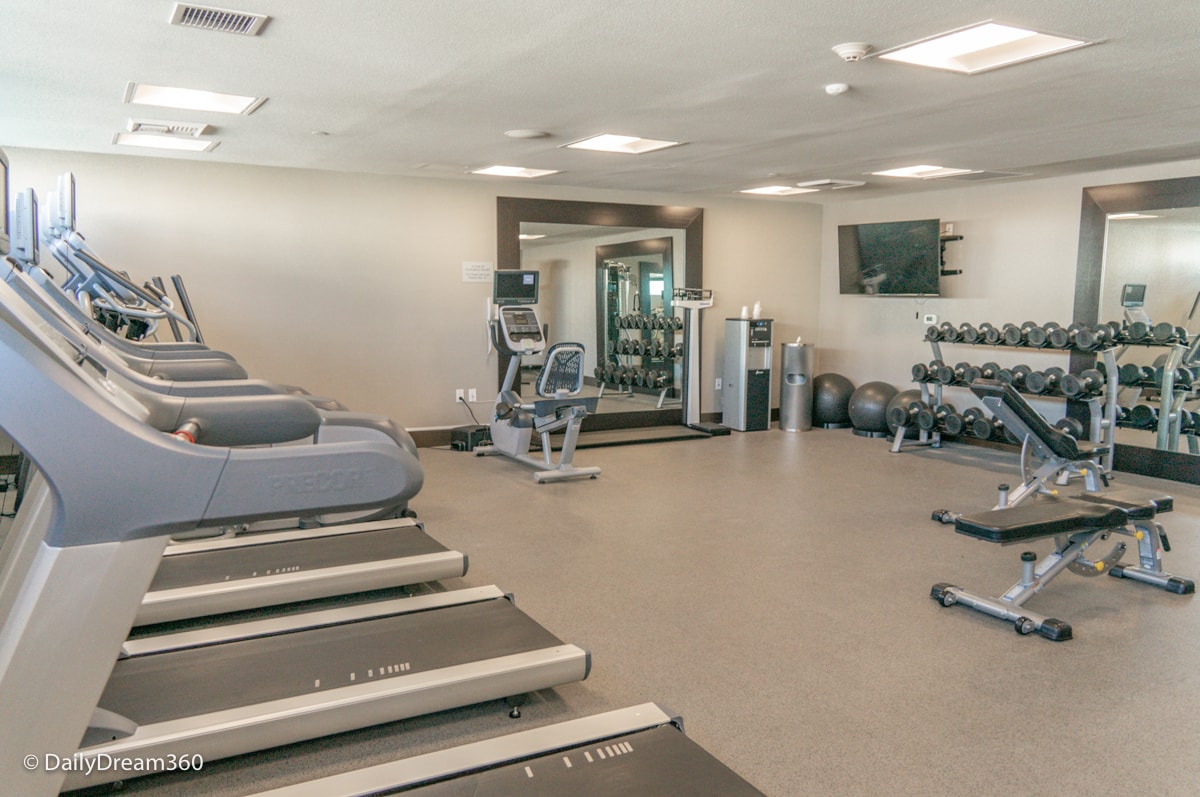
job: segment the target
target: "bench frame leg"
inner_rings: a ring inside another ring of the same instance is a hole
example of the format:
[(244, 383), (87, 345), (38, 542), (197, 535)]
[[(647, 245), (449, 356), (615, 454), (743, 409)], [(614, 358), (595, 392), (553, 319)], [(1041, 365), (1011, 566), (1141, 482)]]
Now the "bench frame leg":
[(1144, 520), (1133, 523), (1136, 531), (1134, 535), (1138, 540), (1139, 565), (1118, 565), (1109, 571), (1110, 576), (1134, 580), (1164, 589), (1177, 594), (1191, 594), (1195, 592), (1195, 586), (1193, 580), (1176, 577), (1164, 571), (1162, 567), (1162, 552), (1169, 547), (1165, 543), (1165, 535), (1161, 525), (1151, 520)]

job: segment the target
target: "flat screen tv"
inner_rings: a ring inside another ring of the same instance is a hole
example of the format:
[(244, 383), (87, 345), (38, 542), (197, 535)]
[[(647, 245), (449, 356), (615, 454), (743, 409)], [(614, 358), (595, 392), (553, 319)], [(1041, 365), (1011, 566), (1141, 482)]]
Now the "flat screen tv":
[(921, 220), (838, 226), (840, 293), (845, 294), (890, 295), (938, 295), (941, 261), (940, 238), (940, 219)]

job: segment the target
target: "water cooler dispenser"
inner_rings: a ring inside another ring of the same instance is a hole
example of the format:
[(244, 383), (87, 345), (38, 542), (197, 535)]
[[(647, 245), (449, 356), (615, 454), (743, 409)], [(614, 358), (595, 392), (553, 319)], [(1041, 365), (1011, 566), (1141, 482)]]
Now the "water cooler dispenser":
[(723, 425), (741, 431), (768, 430), (770, 421), (770, 387), (772, 356), (772, 319), (760, 319), (726, 318), (724, 370), (722, 393)]

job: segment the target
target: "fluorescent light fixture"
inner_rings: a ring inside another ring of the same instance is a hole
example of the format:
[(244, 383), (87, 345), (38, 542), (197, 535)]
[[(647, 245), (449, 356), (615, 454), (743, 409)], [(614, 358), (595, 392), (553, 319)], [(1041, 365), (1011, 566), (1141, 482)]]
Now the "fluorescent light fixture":
[(543, 170), (512, 166), (498, 165), (495, 165), (472, 171), (473, 174), (478, 174), (494, 176), (512, 177), (533, 178), (559, 173), (557, 170)]
[(805, 188), (782, 185), (774, 185), (741, 190), (740, 193), (774, 196), (789, 196), (799, 194), (817, 192), (817, 188)]
[(1106, 217), (1110, 220), (1150, 219), (1158, 218), (1161, 216), (1134, 212), (1127, 212), (1125, 213), (1118, 213), (1110, 214)]
[(599, 151), (632, 154), (640, 154), (681, 145), (683, 142), (648, 139), (614, 134), (601, 134), (586, 139), (565, 145), (569, 148), (585, 149)]
[(970, 75), (1013, 64), (1082, 47), (1094, 42), (1042, 33), (1032, 30), (987, 21), (881, 52), (876, 57), (881, 59), (952, 71)]
[(519, 240), (535, 240), (547, 237), (543, 234), (519, 234), (518, 236)]
[(976, 171), (970, 169), (950, 168), (933, 165), (918, 165), (870, 173), (877, 176), (929, 179), (969, 173)]
[(195, 138), (144, 133), (116, 133), (113, 138), (114, 145), (133, 146), (169, 150), (197, 152), (209, 152), (218, 145), (220, 141), (199, 139)]
[(215, 112), (248, 115), (257, 109), (267, 99), (191, 89), (141, 84), (130, 82), (126, 87), (125, 102), (129, 103), (207, 112)]

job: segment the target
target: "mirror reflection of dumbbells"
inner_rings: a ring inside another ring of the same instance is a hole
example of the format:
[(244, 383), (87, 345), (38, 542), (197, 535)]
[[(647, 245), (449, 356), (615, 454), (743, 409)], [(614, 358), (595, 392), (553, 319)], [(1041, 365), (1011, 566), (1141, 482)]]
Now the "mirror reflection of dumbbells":
[[(1131, 407), (1118, 405), (1116, 423), (1118, 427), (1135, 429), (1145, 431), (1157, 431), (1160, 421), (1160, 411), (1158, 407), (1148, 404), (1136, 404)], [(1186, 435), (1200, 435), (1200, 414), (1181, 408), (1179, 412), (1179, 425), (1180, 433)]]

